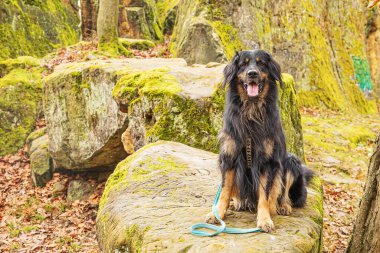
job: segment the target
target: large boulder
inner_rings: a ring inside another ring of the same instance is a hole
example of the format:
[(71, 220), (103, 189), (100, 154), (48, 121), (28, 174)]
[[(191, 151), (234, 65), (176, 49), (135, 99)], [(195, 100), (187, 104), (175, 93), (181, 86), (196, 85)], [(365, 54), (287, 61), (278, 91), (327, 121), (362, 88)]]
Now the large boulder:
[[(224, 65), (219, 64), (197, 65), (189, 67), (183, 59), (156, 59), (101, 60), (63, 65), (57, 68), (54, 73), (44, 79), (45, 90), (44, 95), (44, 111), (48, 127), (49, 149), (56, 167), (75, 170), (100, 169), (110, 169), (121, 160), (146, 144), (160, 140), (173, 140), (206, 150), (218, 152), (219, 146), (216, 137), (222, 126), (225, 91), (220, 86)], [(300, 120), (293, 80), (290, 75), (284, 75), (285, 87), (280, 93), (280, 108), (288, 144), (289, 150), (303, 158), (303, 150)]]
[(13, 58), (22, 55), (30, 55), (39, 57), (44, 55), (58, 47), (66, 46), (75, 43), (79, 38), (79, 28), (78, 30), (79, 19), (74, 10), (69, 3), (69, 1), (35, 0), (21, 1), (0, 1), (0, 59)]
[[(175, 141), (206, 150), (215, 152), (219, 152), (219, 145), (216, 137), (221, 130), (224, 105), (224, 100), (225, 91), (219, 86), (222, 79), (222, 71), (225, 65), (215, 64), (190, 66), (180, 66), (132, 71), (121, 76), (113, 91), (113, 96), (121, 108), (128, 113), (129, 123), (125, 139), (130, 140), (125, 146), (130, 150), (131, 143), (136, 151), (146, 144), (161, 140), (168, 140)], [(303, 159), (303, 150), (302, 131), (293, 78), (288, 74), (283, 74), (284, 88), (278, 87), (280, 91), (279, 96), (279, 105), (289, 151), (296, 154)]]
[(66, 66), (62, 66), (49, 76), (43, 80), (44, 86), (44, 112), (47, 124), (49, 140), (49, 150), (57, 168), (80, 170), (91, 168), (108, 169), (113, 166), (127, 155), (123, 149), (120, 140), (120, 136), (126, 128), (127, 123), (127, 119), (126, 115), (120, 112), (116, 103), (111, 96), (111, 92), (116, 80), (116, 69), (111, 67), (113, 65), (103, 61), (103, 68), (97, 67), (93, 61), (92, 64), (70, 64)]
[[(323, 211), (322, 204), (323, 199), (320, 180), (316, 177), (308, 187), (308, 197), (306, 206), (301, 209), (295, 209), (291, 216), (273, 216), (276, 227), (276, 231), (270, 234), (266, 233), (239, 235), (221, 235), (214, 237), (199, 237), (191, 235), (189, 228), (195, 223), (203, 221), (210, 210), (221, 177), (217, 169), (217, 155), (212, 153), (193, 148), (179, 143), (161, 141), (146, 146), (120, 163), (107, 181), (105, 190), (100, 202), (96, 225), (99, 244), (103, 252), (249, 252), (320, 252), (321, 248), (322, 224)], [(231, 212), (226, 219), (227, 225), (231, 227), (247, 228), (256, 226), (256, 214), (245, 212)]]
[[(319, 106), (336, 110), (372, 113), (376, 111), (376, 105), (371, 101), (367, 101), (356, 84), (355, 75), (357, 71), (354, 66), (353, 56), (366, 62), (365, 42), (366, 34), (366, 25), (368, 13), (364, 2), (357, 0), (353, 1), (347, 0), (314, 2), (310, 0), (306, 1), (255, 1), (251, 0), (241, 1), (215, 1), (211, 2), (184, 0), (178, 3), (178, 12), (170, 47), (173, 55), (184, 58), (191, 63), (203, 63), (205, 55), (209, 56), (208, 61), (220, 61), (226, 58), (230, 59), (233, 55), (235, 50), (260, 48), (273, 52), (274, 56), (284, 68), (284, 72), (290, 73), (295, 77), (301, 105), (311, 107)], [(203, 25), (204, 31), (199, 38), (194, 39), (195, 27), (200, 21)], [(199, 50), (205, 42), (208, 46), (208, 52), (200, 54)], [(217, 49), (211, 49), (212, 45), (218, 45), (217, 52), (224, 52), (224, 57), (215, 53)], [(372, 45), (370, 52), (374, 53), (377, 45)], [(375, 34), (368, 41), (373, 43)], [(197, 43), (201, 46), (191, 46)], [(369, 70), (365, 74), (369, 76)]]
[(23, 146), (27, 137), (34, 127), (37, 117), (41, 110), (42, 93), (41, 78), (42, 69), (39, 60), (31, 57), (18, 57), (20, 58), (0, 61), (0, 149), (0, 156), (15, 152)]

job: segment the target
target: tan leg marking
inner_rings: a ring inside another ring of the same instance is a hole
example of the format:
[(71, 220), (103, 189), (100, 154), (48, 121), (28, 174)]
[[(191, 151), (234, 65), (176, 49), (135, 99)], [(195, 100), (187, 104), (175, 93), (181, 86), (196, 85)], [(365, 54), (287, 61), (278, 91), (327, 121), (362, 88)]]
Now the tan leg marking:
[(269, 204), (270, 214), (273, 215), (277, 214), (278, 206), (278, 200), (280, 195), (281, 195), (283, 183), (282, 185), (282, 175), (278, 173), (274, 179), (271, 190), (270, 189), (269, 198), (268, 197)]
[[(219, 200), (216, 207), (218, 212), (221, 219), (224, 219), (225, 215), (226, 212), (229, 206), (233, 185), (235, 182), (235, 171), (233, 170), (228, 170), (225, 175), (224, 182), (221, 192)], [(212, 212), (207, 215), (206, 220), (207, 223), (214, 223), (212, 224), (218, 223), (218, 222), (213, 213), (214, 212)]]
[(292, 203), (290, 198), (289, 197), (289, 191), (294, 181), (294, 178), (292, 174), (293, 173), (287, 172), (286, 175), (285, 189), (281, 201), (279, 210), (279, 214), (282, 215), (290, 215), (292, 212)]
[(267, 175), (265, 174), (260, 176), (260, 183), (258, 191), (258, 204), (257, 223), (257, 227), (261, 228), (262, 229), (266, 232), (270, 232), (274, 229), (274, 225), (272, 220), (271, 220), (269, 207), (269, 203), (265, 190), (267, 183)]
[(237, 186), (236, 181), (233, 185), (231, 194), (232, 204), (231, 206), (230, 204), (230, 209), (233, 210), (238, 211), (240, 210), (242, 206), (240, 198), (239, 190)]

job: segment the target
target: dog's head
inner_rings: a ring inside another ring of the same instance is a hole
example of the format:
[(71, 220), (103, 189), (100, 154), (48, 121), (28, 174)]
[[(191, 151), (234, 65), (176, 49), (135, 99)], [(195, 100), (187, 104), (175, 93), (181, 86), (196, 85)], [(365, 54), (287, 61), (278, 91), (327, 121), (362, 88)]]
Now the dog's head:
[(270, 54), (263, 50), (255, 50), (253, 51), (247, 51), (237, 52), (229, 64), (224, 68), (224, 81), (223, 86), (229, 84), (235, 90), (237, 90), (242, 100), (257, 101), (266, 97), (271, 89), (277, 89), (276, 82), (277, 80), (282, 86), (281, 69), (278, 63), (274, 60)]

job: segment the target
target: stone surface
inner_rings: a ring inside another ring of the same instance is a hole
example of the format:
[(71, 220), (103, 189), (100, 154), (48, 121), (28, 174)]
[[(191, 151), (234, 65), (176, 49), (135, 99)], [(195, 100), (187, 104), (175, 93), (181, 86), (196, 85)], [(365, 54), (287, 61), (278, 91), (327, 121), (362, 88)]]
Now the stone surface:
[(20, 58), (0, 61), (0, 148), (0, 156), (7, 154), (14, 153), (23, 146), (28, 135), (34, 128), (37, 117), (41, 110), (41, 100), (42, 95), (41, 76), (42, 68), (39, 67), (40, 60), (30, 57), (18, 57)]
[[(217, 155), (212, 153), (196, 149), (177, 143), (160, 141), (143, 148), (120, 163), (107, 182), (105, 190), (100, 202), (96, 226), (99, 243), (103, 252), (113, 252), (118, 249), (123, 252), (319, 252), (321, 248), (322, 222), (322, 191), (319, 179), (314, 179), (308, 189), (308, 200), (305, 208), (295, 210), (291, 216), (274, 216), (273, 220), (276, 226), (276, 231), (270, 234), (265, 233), (240, 235), (232, 235), (222, 234), (213, 238), (192, 236), (189, 227), (198, 222), (203, 222), (206, 214), (210, 211), (220, 178), (217, 168)], [(255, 227), (256, 223), (256, 215), (248, 212), (232, 212), (226, 218), (227, 226), (244, 228)]]
[[(270, 51), (279, 62), (285, 72), (289, 73), (295, 77), (301, 105), (309, 107), (326, 107), (336, 110), (366, 113), (373, 113), (377, 110), (373, 101), (367, 101), (356, 84), (353, 56), (366, 60), (365, 44), (367, 18), (369, 13), (364, 2), (357, 0), (322, 1), (316, 2), (311, 0), (303, 1), (255, 1), (251, 0), (235, 1), (216, 1), (212, 2), (184, 0), (179, 2), (177, 19), (174, 29), (170, 47), (173, 55), (184, 58), (191, 63), (204, 63), (202, 58), (195, 57), (199, 54), (199, 47), (190, 45), (200, 45), (204, 43), (210, 46), (218, 42), (218, 51), (222, 52), (227, 59), (231, 59), (235, 50), (260, 48)], [(207, 36), (192, 37), (194, 33), (193, 24), (197, 24), (199, 19), (202, 24), (208, 24), (209, 29), (217, 37)], [(379, 43), (373, 45), (375, 36), (374, 32), (368, 40), (367, 46), (372, 44), (370, 51), (373, 55), (378, 51)], [(224, 57), (214, 54), (214, 58), (207, 61), (219, 61)], [(200, 54), (211, 56), (210, 52)], [(372, 65), (377, 62), (372, 60)]]
[[(116, 73), (107, 69), (97, 68), (96, 64), (86, 64), (62, 66), (62, 71), (57, 70), (51, 75), (44, 79), (44, 112), (47, 124), (49, 139), (49, 150), (57, 168), (80, 170), (91, 168), (108, 169), (126, 156), (120, 141), (120, 136), (125, 129), (126, 119), (126, 115), (120, 112), (117, 105), (111, 96), (111, 92), (116, 80)], [(105, 65), (109, 64), (104, 62)]]
[[(49, 142), (47, 134), (42, 136), (30, 141), (30, 145), (28, 145), (28, 151), (30, 158), (30, 163), (31, 173), (32, 179), (34, 186), (41, 187), (45, 186), (48, 181), (51, 180), (53, 172), (53, 167), (52, 160), (48, 151), (48, 144)], [(27, 138), (30, 140), (33, 138)]]
[(71, 180), (68, 186), (67, 193), (67, 201), (69, 202), (73, 202), (77, 200), (86, 200), (92, 193), (94, 189), (94, 188), (88, 181), (82, 180)]
[(79, 30), (78, 28), (79, 20), (72, 7), (68, 1), (46, 0), (43, 1), (30, 0), (26, 1), (0, 1), (0, 59), (10, 58), (14, 58), (21, 55), (28, 55), (40, 57), (50, 52), (58, 47), (66, 46), (75, 43), (79, 38)]

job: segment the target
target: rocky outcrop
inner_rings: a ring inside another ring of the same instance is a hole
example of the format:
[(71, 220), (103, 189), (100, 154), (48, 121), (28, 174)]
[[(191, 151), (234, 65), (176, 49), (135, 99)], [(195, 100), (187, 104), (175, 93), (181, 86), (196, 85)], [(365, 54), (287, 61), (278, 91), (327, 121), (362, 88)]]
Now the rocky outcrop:
[[(49, 150), (57, 167), (74, 170), (101, 169), (108, 169), (127, 156), (147, 144), (159, 140), (173, 140), (206, 150), (218, 152), (219, 148), (217, 136), (222, 126), (222, 118), (224, 103), (224, 91), (220, 86), (224, 65), (213, 63), (188, 67), (184, 59), (156, 59), (101, 60), (75, 64), (62, 65), (51, 75), (45, 78), (44, 109), (50, 141)], [(300, 120), (292, 76), (284, 75), (285, 87), (280, 93), (280, 108), (289, 150), (303, 158), (303, 150)], [(120, 112), (119, 107), (124, 113)]]
[(202, 5), (200, 1), (182, 1), (178, 7), (178, 18), (175, 25), (174, 32), (172, 36), (170, 49), (173, 55), (174, 56), (184, 58), (188, 64), (200, 63), (205, 64), (212, 61), (221, 62), (227, 61), (227, 58), (225, 54), (221, 40), (210, 22), (204, 17), (206, 16), (204, 12), (200, 11)]
[(103, 62), (103, 68), (97, 66), (93, 61), (92, 63), (77, 64), (62, 66), (60, 70), (57, 69), (53, 74), (44, 79), (44, 112), (47, 124), (49, 139), (49, 150), (57, 168), (80, 170), (91, 168), (108, 169), (127, 155), (123, 149), (120, 140), (120, 136), (126, 128), (126, 115), (120, 112), (116, 103), (112, 98), (111, 93), (113, 87), (116, 81), (116, 72), (109, 62)]
[(134, 0), (130, 1), (122, 0), (121, 5), (119, 9), (119, 36), (121, 37), (141, 39), (146, 39), (158, 41), (163, 41), (163, 35), (161, 25), (158, 19), (157, 8), (155, 2), (150, 0)]
[(0, 61), (0, 148), (0, 156), (13, 153), (23, 146), (27, 137), (34, 127), (37, 117), (41, 110), (42, 91), (41, 80), (41, 74), (43, 70), (40, 66), (40, 60), (30, 57), (21, 57), (19, 58)]
[[(356, 84), (353, 56), (366, 60), (366, 53), (364, 49), (366, 12), (365, 2), (344, 0), (334, 1), (321, 1), (317, 3), (310, 0), (301, 2), (293, 1), (282, 1), (278, 2), (268, 1), (213, 1), (209, 2), (184, 0), (179, 3), (178, 14), (171, 43), (171, 50), (174, 55), (185, 58), (189, 62), (203, 62), (204, 59), (198, 57), (199, 48), (190, 45), (201, 45), (208, 39), (208, 46), (217, 45), (217, 52), (223, 52), (225, 56), (216, 54), (208, 61), (220, 61), (224, 58), (230, 59), (233, 55), (235, 50), (260, 48), (272, 52), (285, 71), (295, 77), (301, 105), (311, 107), (326, 107), (336, 110), (372, 113), (376, 110), (373, 102), (367, 101)], [(213, 36), (204, 36), (194, 37), (194, 25), (200, 22), (206, 27)], [(208, 48), (209, 52), (201, 55), (209, 55), (213, 50)]]
[(29, 0), (27, 1), (1, 1), (0, 4), (0, 59), (10, 58), (14, 58), (21, 55), (29, 55), (38, 57), (43, 56), (57, 47), (70, 45), (78, 41), (79, 37), (79, 32), (78, 28), (79, 20), (77, 16), (71, 7), (63, 1), (48, 0), (42, 1)]
[[(96, 227), (99, 243), (103, 252), (151, 252), (155, 251), (166, 252), (320, 252), (321, 246), (323, 207), (322, 209), (322, 190), (320, 180), (316, 177), (308, 188), (308, 198), (305, 208), (295, 210), (291, 216), (274, 216), (274, 222), (277, 230), (273, 233), (261, 233), (253, 235), (221, 235), (214, 237), (199, 237), (191, 235), (189, 228), (195, 223), (203, 221), (207, 213), (211, 210), (212, 202), (220, 180), (220, 175), (217, 169), (217, 155), (174, 142), (157, 142), (141, 149), (133, 155), (121, 162), (106, 183), (106, 187), (100, 202)], [(226, 218), (227, 226), (244, 228), (255, 227), (256, 221), (256, 214), (245, 212), (230, 212)]]

